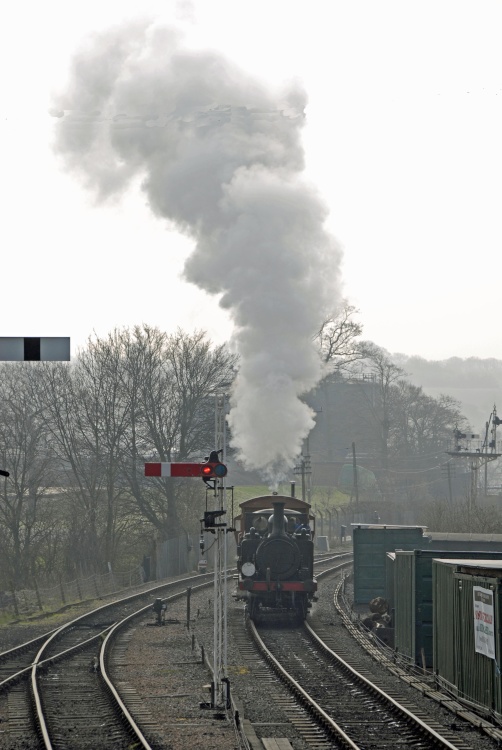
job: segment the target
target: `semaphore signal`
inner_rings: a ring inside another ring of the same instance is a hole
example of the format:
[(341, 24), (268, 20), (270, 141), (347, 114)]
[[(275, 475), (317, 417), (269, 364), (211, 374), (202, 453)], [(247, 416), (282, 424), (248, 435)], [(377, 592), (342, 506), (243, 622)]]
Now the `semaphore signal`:
[(228, 470), (226, 465), (218, 461), (210, 461), (202, 463), (186, 462), (157, 462), (145, 463), (145, 476), (150, 477), (160, 477), (165, 478), (169, 477), (176, 478), (187, 477), (207, 479), (222, 478), (227, 475)]
[[(201, 708), (215, 709), (230, 708), (230, 682), (227, 676), (226, 652), (227, 648), (227, 602), (226, 598), (227, 586), (227, 559), (226, 532), (233, 531), (222, 518), (226, 513), (225, 486), (224, 479), (228, 472), (226, 464), (219, 460), (220, 453), (225, 458), (225, 446), (221, 449), (211, 451), (205, 462), (145, 462), (144, 467), (145, 477), (176, 478), (183, 477), (202, 478), (208, 489), (213, 490), (216, 498), (217, 492), (221, 493), (221, 507), (213, 510), (207, 510), (207, 488), (206, 492), (206, 508), (201, 524), (201, 534), (200, 551), (204, 553), (204, 541), (203, 530), (208, 531), (215, 535), (214, 568), (214, 620), (213, 681), (211, 685), (211, 702), (199, 704)], [(216, 424), (222, 424), (222, 435), (216, 430), (216, 444), (225, 444), (225, 396), (216, 396)]]
[(213, 489), (215, 489), (217, 480), (222, 479), (227, 475), (228, 471), (227, 466), (219, 460), (219, 455), (223, 450), (212, 450), (204, 462), (149, 462), (145, 463), (145, 476), (149, 477), (174, 478), (188, 477), (195, 478), (202, 478), (205, 483)]
[(0, 361), (70, 361), (70, 337), (0, 337)]

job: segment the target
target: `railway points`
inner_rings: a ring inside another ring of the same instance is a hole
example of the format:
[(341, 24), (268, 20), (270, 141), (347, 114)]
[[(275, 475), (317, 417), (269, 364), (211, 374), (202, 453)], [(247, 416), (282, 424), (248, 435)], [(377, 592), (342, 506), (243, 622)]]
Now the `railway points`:
[[(217, 710), (201, 712), (200, 704), (207, 701), (207, 692), (201, 693), (204, 672), (211, 676), (212, 626), (212, 600), (207, 594), (197, 593), (191, 597), (191, 614), (187, 625), (184, 603), (169, 605), (169, 622), (162, 628), (131, 627), (129, 634), (118, 634), (114, 669), (123, 670), (116, 679), (127, 684), (127, 708), (140, 726), (153, 728), (165, 737), (185, 726), (185, 740), (197, 747), (195, 738), (209, 732), (221, 750), (239, 748), (239, 731), (246, 728), (248, 746), (261, 750), (288, 742), (294, 747), (308, 748), (314, 738), (319, 747), (332, 747), (331, 740), (321, 738), (322, 730), (313, 726), (299, 708), (296, 698), (285, 695), (244, 636), (244, 602), (232, 601), (229, 612), (230, 623), (228, 672), (231, 685), (231, 709), (223, 711)], [(329, 604), (327, 569), (333, 566), (326, 554), (315, 558), (319, 600), (314, 603), (307, 620), (332, 649), (350, 652), (352, 661), (361, 662), (360, 645), (338, 620)], [(374, 649), (370, 660), (375, 666), (364, 664), (363, 673), (373, 672), (372, 681), (382, 680), (385, 691), (395, 698), (399, 694), (406, 708), (412, 712), (411, 706), (435, 695), (449, 709), (457, 702), (443, 695), (429, 679), (419, 679), (394, 663), (388, 680), (381, 677), (382, 647), (376, 648), (357, 624), (358, 637)], [(466, 720), (470, 712), (461, 704), (454, 719), (438, 715), (420, 705), (416, 712), (421, 719), (434, 718), (433, 729), (451, 743), (442, 746), (463, 749), (480, 746), (472, 743), (474, 729)], [(289, 622), (294, 642), (302, 645), (297, 654), (301, 661), (310, 650), (298, 622)], [(497, 739), (495, 727), (486, 720), (484, 747), (496, 746)], [(157, 594), (151, 589), (145, 615), (151, 623), (155, 614), (151, 608)], [(91, 659), (82, 655), (79, 669), (87, 668), (91, 680), (98, 675), (90, 670)], [(9, 699), (13, 712), (19, 704), (19, 688), (22, 683), (18, 683), (18, 693), (11, 691)], [(319, 681), (300, 676), (296, 680), (305, 691), (310, 683)], [(416, 694), (416, 701), (404, 695), (404, 686)], [(267, 619), (263, 617), (257, 628), (270, 628)], [(290, 660), (296, 646), (284, 646)], [(197, 684), (188, 680), (189, 671), (197, 674)], [(400, 687), (390, 687), (396, 676), (402, 679)], [(172, 720), (162, 722), (166, 706)], [(318, 675), (330, 670), (319, 663)], [(5, 699), (0, 697), (0, 717)], [(447, 732), (448, 724), (458, 727)], [(275, 705), (271, 712), (271, 699)], [(180, 750), (186, 746), (177, 744)]]

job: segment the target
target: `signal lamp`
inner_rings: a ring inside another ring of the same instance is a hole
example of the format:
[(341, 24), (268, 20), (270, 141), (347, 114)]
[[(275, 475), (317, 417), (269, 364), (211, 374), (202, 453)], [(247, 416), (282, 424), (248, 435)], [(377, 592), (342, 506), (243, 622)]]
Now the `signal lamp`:
[(220, 462), (209, 462), (201, 466), (201, 472), (203, 479), (212, 478), (222, 478), (226, 476), (228, 471), (227, 466)]

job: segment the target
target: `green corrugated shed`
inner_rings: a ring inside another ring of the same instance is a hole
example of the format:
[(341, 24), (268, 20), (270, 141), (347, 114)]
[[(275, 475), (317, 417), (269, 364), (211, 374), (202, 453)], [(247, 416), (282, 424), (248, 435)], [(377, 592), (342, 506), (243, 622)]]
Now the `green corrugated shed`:
[(395, 587), (394, 610), (395, 646), (397, 652), (419, 666), (433, 667), (433, 617), (432, 562), (434, 558), (469, 558), (482, 560), (491, 559), (502, 559), (502, 553), (481, 551), (419, 550), (409, 551), (397, 551), (395, 565)]
[(375, 597), (380, 596), (385, 597), (386, 589), (386, 553), (400, 549), (408, 550), (423, 547), (423, 527), (409, 526), (363, 525), (352, 525), (353, 533), (354, 571), (354, 603), (368, 603)]
[(396, 556), (395, 552), (388, 552), (386, 555), (385, 587), (385, 597), (389, 604), (389, 613), (394, 609), (395, 593), (395, 562)]
[[(460, 698), (476, 703), (502, 717), (500, 662), (502, 654), (500, 629), (502, 621), (502, 563), (501, 559), (485, 560), (460, 559), (433, 560), (434, 640), (434, 673), (438, 682)], [(493, 596), (494, 632), (494, 659), (475, 650), (475, 622), (473, 596), (475, 586), (480, 586)]]

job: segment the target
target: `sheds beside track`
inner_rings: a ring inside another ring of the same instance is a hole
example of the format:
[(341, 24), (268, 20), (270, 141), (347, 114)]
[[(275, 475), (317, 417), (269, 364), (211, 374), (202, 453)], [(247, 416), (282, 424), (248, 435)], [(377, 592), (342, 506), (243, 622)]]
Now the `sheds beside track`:
[(502, 635), (500, 631), (502, 619), (502, 560), (445, 559), (433, 561), (434, 628), (433, 632), (434, 654), (434, 674), (438, 682), (459, 698), (481, 705), (502, 720), (502, 691), (500, 665), (502, 656)]
[(472, 551), (467, 554), (465, 551), (423, 550), (414, 550), (410, 551), (396, 550), (394, 568), (394, 587), (393, 598), (395, 638), (395, 651), (418, 666), (433, 667), (433, 599), (432, 568), (434, 559), (453, 558), (451, 559), (470, 557), (476, 560), (498, 559), (502, 565), (502, 552)]
[(416, 526), (370, 525), (353, 524), (354, 578), (354, 603), (359, 604), (369, 603), (374, 597), (386, 596), (386, 554), (397, 549), (405, 549), (409, 550), (420, 548), (424, 543), (424, 527)]
[[(406, 527), (353, 524), (354, 575), (354, 604), (369, 604), (373, 598), (384, 597), (388, 602), (396, 654), (410, 664), (429, 669), (439, 685), (446, 688), (457, 697), (502, 720), (502, 535), (424, 533), (423, 527)], [(378, 638), (378, 628), (373, 633)]]

